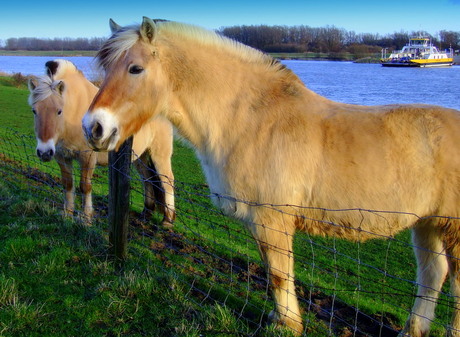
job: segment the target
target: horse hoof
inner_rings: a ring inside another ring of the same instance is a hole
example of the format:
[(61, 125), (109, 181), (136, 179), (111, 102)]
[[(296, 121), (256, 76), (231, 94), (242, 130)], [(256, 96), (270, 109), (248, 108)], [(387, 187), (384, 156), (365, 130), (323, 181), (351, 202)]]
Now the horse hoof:
[(92, 215), (88, 215), (84, 214), (81, 217), (81, 221), (83, 225), (88, 226), (92, 226), (92, 222), (93, 218)]
[(145, 209), (144, 209), (139, 216), (139, 217), (142, 221), (146, 222), (150, 221), (153, 215), (152, 211)]
[(72, 218), (74, 215), (74, 210), (72, 209), (64, 209), (61, 213), (61, 215), (65, 218)]
[(175, 226), (174, 225), (171, 221), (167, 220), (163, 220), (162, 223), (162, 227), (165, 229), (171, 229)]
[(302, 335), (303, 331), (303, 326), (302, 322), (295, 320), (286, 317), (284, 320), (280, 319), (280, 315), (275, 311), (277, 310), (273, 310), (269, 313), (268, 318), (268, 323), (278, 329), (286, 329), (290, 331), (294, 336), (298, 336)]
[(280, 323), (279, 318), (279, 317), (278, 313), (274, 310), (273, 310), (269, 313), (268, 318), (268, 322), (270, 325), (275, 324), (273, 325), (278, 325)]

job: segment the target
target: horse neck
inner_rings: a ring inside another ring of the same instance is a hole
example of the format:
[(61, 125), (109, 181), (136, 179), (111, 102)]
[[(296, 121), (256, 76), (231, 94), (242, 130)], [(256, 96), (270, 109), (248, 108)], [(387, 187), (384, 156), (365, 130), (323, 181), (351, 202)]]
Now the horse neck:
[(62, 133), (62, 139), (65, 143), (65, 146), (77, 150), (85, 150), (89, 149), (84, 138), (81, 128), (81, 121), (89, 106), (97, 92), (98, 88), (91, 83), (81, 72), (73, 72), (58, 79), (64, 81), (66, 88), (64, 95), (64, 109), (65, 113), (64, 120), (64, 129)]
[(174, 91), (173, 111), (167, 116), (183, 136), (189, 140), (200, 153), (205, 153), (211, 151), (218, 152), (225, 156), (225, 147), (232, 148), (232, 141), (237, 141), (238, 133), (247, 130), (248, 125), (254, 125), (250, 111), (269, 89), (280, 75), (266, 64), (252, 62), (236, 55), (228, 54), (225, 49), (207, 47), (179, 46), (175, 45), (168, 58), (172, 60), (171, 64), (166, 65)]
[(67, 116), (69, 120), (73, 120), (75, 118), (81, 119), (88, 108), (92, 100), (96, 94), (99, 89), (91, 83), (82, 73), (78, 72), (73, 72), (62, 78), (66, 86), (66, 90), (64, 100), (65, 108), (73, 113)]

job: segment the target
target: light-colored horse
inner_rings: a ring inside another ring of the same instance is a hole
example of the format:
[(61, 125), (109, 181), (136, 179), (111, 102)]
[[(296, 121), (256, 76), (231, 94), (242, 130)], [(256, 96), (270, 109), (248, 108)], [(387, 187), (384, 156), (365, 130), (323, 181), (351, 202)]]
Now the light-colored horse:
[[(81, 167), (80, 188), (83, 194), (84, 214), (89, 220), (93, 214), (91, 181), (96, 164), (108, 165), (108, 156), (106, 152), (94, 152), (88, 145), (84, 137), (81, 126), (81, 120), (98, 90), (70, 61), (59, 59), (47, 62), (45, 66), (47, 75), (30, 79), (29, 84), (30, 95), (29, 102), (34, 114), (35, 132), (37, 140), (37, 156), (44, 161), (50, 161), (54, 156), (59, 165), (65, 192), (65, 199), (64, 210), (67, 215), (74, 213), (74, 187), (72, 171), (72, 161), (77, 160)], [(172, 145), (172, 125), (163, 118), (157, 121), (148, 123), (133, 137), (133, 159), (140, 158), (134, 162), (144, 182), (144, 216), (149, 217), (154, 209), (156, 200), (164, 215), (163, 226), (170, 226), (175, 218), (173, 180), (173, 175), (171, 167)]]
[(333, 102), (310, 91), (294, 73), (264, 54), (211, 32), (193, 26), (170, 22), (156, 22), (144, 17), (142, 24), (117, 29), (100, 50), (97, 58), (107, 73), (101, 88), (82, 122), (85, 134), (94, 149), (113, 150), (154, 116), (165, 116), (194, 147), (199, 157), (216, 202), (228, 214), (244, 221), (257, 242), (267, 269), (276, 306), (274, 318), (299, 333), (304, 330), (295, 290), (294, 273), (293, 236), (296, 230), (359, 241), (379, 237), (390, 237), (407, 228), (412, 228), (418, 267), (418, 295), (401, 336), (428, 336), (437, 298), (447, 274), (450, 274), (454, 306), (450, 334), (460, 337), (460, 245), (460, 213), (460, 113), (454, 110), (424, 105), (359, 106)]

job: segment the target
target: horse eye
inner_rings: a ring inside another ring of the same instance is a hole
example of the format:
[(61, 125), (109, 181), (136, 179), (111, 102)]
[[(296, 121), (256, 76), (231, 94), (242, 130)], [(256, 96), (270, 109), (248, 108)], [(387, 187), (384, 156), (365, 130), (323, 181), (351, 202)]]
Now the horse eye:
[(143, 72), (144, 68), (141, 66), (137, 65), (133, 65), (128, 69), (130, 70), (128, 70), (130, 74), (139, 74)]
[(60, 108), (57, 112), (58, 115), (61, 115), (62, 114), (62, 110)]
[(33, 114), (36, 115), (36, 110), (34, 109), (32, 109)]

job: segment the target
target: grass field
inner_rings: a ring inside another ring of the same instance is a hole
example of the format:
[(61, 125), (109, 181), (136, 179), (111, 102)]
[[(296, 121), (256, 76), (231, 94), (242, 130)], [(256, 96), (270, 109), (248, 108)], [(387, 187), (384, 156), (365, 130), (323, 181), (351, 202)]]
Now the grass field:
[[(281, 336), (289, 334), (266, 326), (268, 313), (273, 306), (262, 266), (254, 243), (242, 225), (225, 217), (211, 205), (199, 164), (191, 150), (179, 142), (175, 142), (173, 165), (176, 181), (177, 219), (173, 232), (156, 228), (157, 215), (150, 224), (143, 223), (136, 217), (142, 206), (142, 194), (136, 176), (133, 171), (132, 210), (128, 259), (121, 270), (115, 268), (109, 253), (108, 235), (106, 218), (107, 182), (106, 168), (98, 168), (94, 184), (94, 198), (100, 214), (91, 226), (83, 225), (78, 218), (66, 219), (61, 216), (62, 202), (57, 165), (53, 162), (46, 167), (34, 156), (33, 116), (27, 104), (28, 92), (24, 84), (18, 84), (11, 78), (0, 76), (0, 210), (0, 336), (253, 336)], [(330, 333), (336, 336), (396, 336), (396, 330), (401, 328), (414, 299), (415, 264), (408, 231), (391, 240), (375, 240), (360, 244), (299, 234), (295, 240), (297, 287), (309, 336), (324, 336)], [(443, 294), (431, 336), (441, 336), (450, 313), (449, 298)]]

